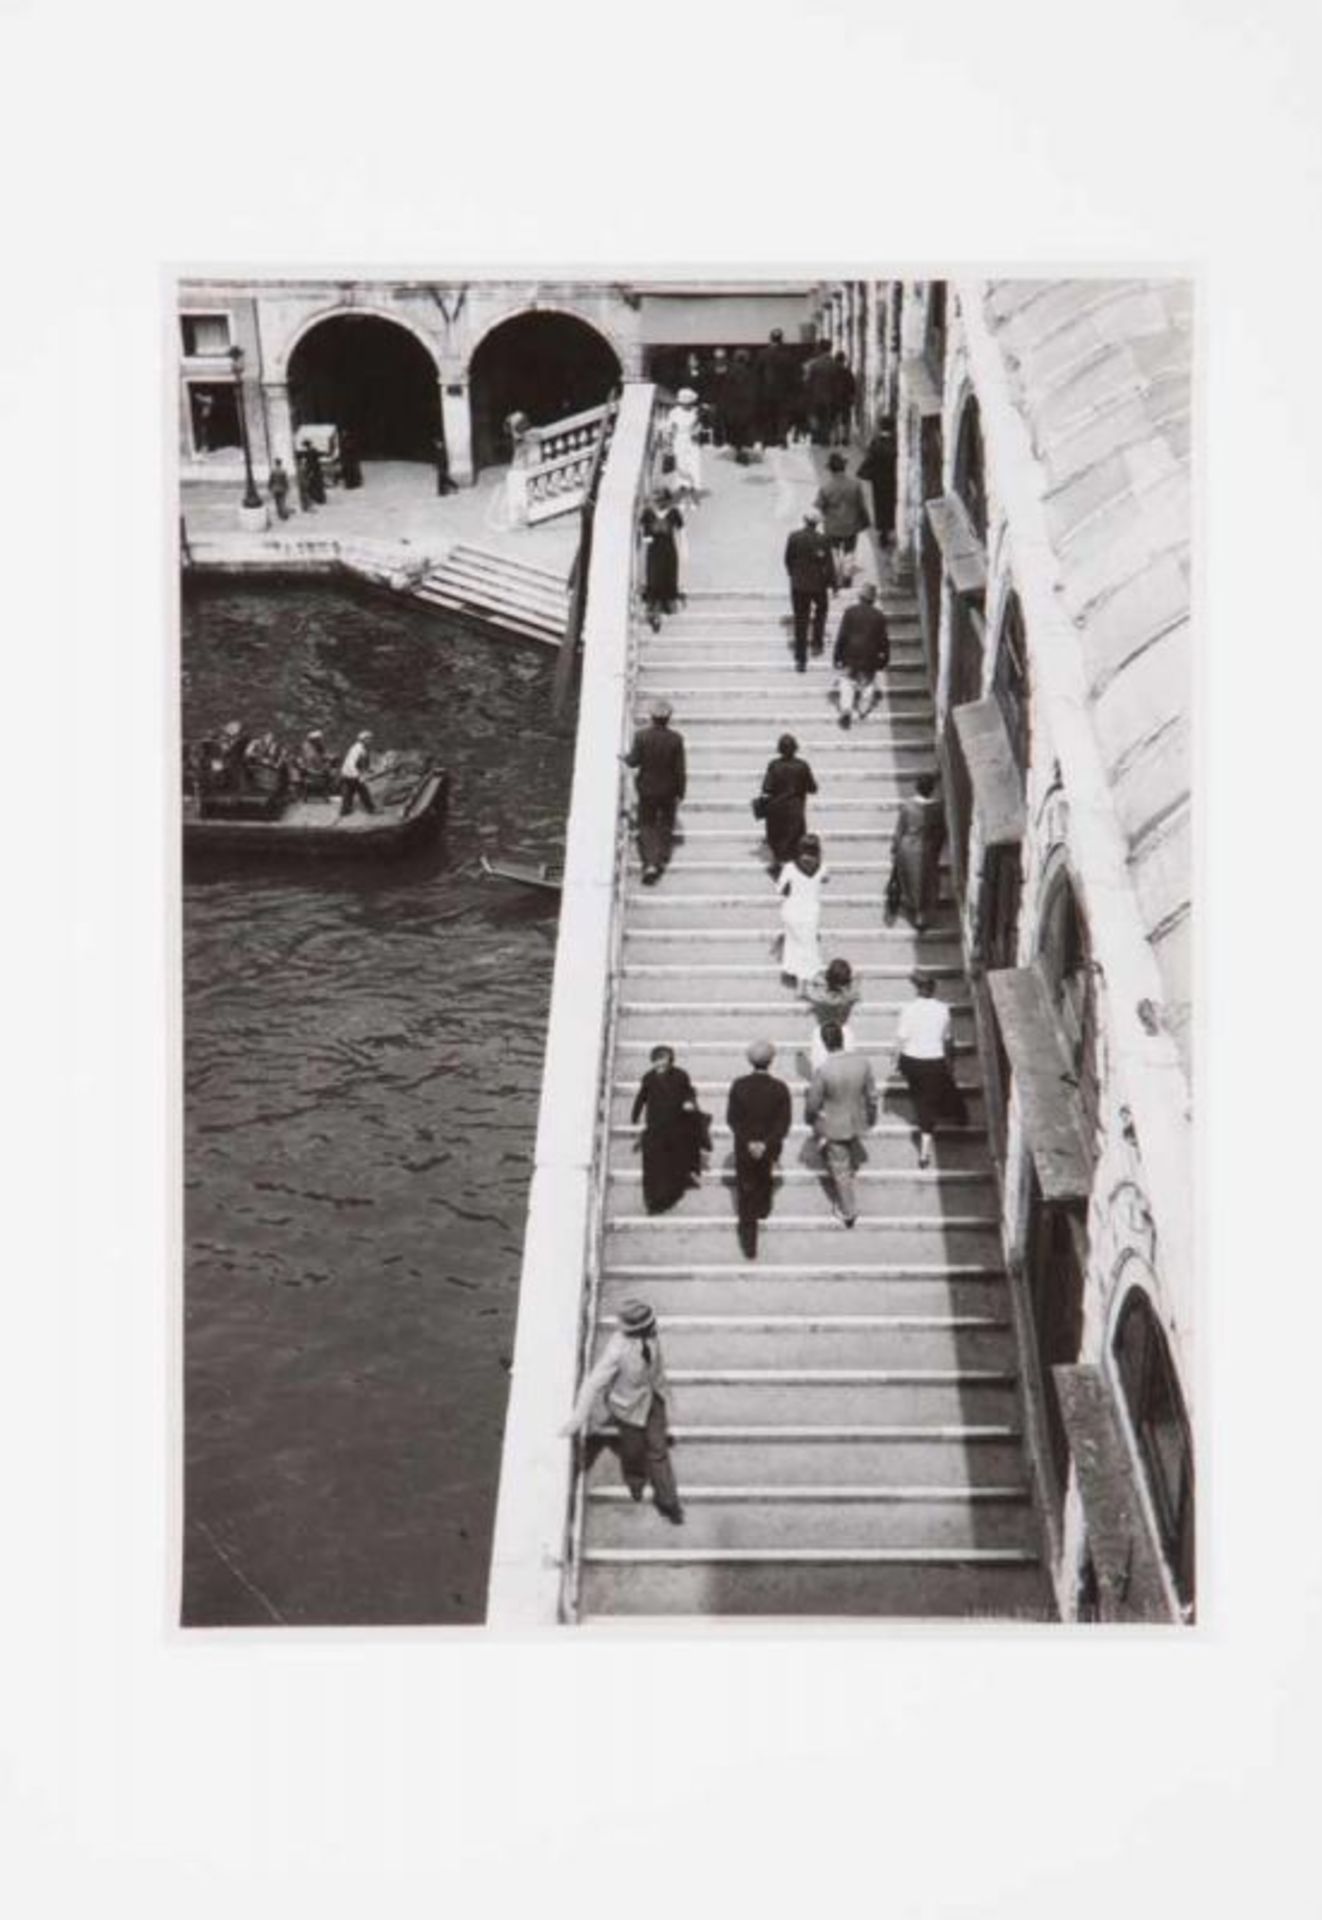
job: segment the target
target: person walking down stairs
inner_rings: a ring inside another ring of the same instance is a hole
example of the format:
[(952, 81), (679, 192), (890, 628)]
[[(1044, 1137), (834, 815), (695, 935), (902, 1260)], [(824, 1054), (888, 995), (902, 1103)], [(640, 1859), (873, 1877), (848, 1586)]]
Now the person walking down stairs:
[(643, 1300), (631, 1299), (623, 1302), (618, 1315), (618, 1330), (610, 1337), (600, 1358), (585, 1377), (572, 1415), (560, 1431), (568, 1438), (590, 1429), (584, 1451), (586, 1471), (602, 1448), (610, 1444), (607, 1423), (613, 1419), (622, 1476), (633, 1500), (639, 1503), (650, 1480), (656, 1507), (671, 1524), (683, 1525), (684, 1517), (670, 1460), (668, 1409), (670, 1394), (654, 1311)]
[(661, 699), (652, 704), (649, 727), (637, 729), (629, 754), (620, 757), (635, 770), (638, 839), (644, 885), (654, 885), (670, 862), (677, 806), (684, 799), (686, 788), (685, 750), (683, 736), (669, 726), (673, 709), (667, 701)]
[(739, 1247), (747, 1258), (757, 1257), (759, 1223), (769, 1217), (772, 1206), (772, 1180), (792, 1119), (792, 1104), (788, 1086), (769, 1072), (776, 1051), (769, 1040), (757, 1040), (749, 1045), (746, 1056), (753, 1071), (735, 1079), (729, 1089), (726, 1119), (734, 1140)]
[(955, 1047), (950, 1008), (935, 996), (935, 978), (916, 969), (911, 976), (917, 997), (900, 1009), (895, 1045), (896, 1064), (914, 1100), (919, 1136), (918, 1166), (925, 1168), (931, 1163), (935, 1127), (943, 1121), (962, 1128), (969, 1123), (964, 1095), (953, 1078)]

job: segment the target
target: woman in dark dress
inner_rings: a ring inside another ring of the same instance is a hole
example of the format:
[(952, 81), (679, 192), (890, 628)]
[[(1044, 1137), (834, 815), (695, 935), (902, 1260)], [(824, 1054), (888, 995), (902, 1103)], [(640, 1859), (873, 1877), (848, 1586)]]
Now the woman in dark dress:
[(642, 1149), (642, 1179), (644, 1203), (649, 1215), (663, 1212), (674, 1206), (690, 1185), (697, 1186), (700, 1177), (702, 1124), (694, 1087), (687, 1073), (675, 1065), (674, 1049), (659, 1044), (650, 1051), (651, 1068), (643, 1075), (632, 1109), (632, 1124), (643, 1118)]
[(897, 483), (897, 440), (893, 421), (887, 416), (882, 416), (857, 470), (858, 479), (869, 482), (872, 495), (874, 524), (883, 546), (889, 546), (893, 541)]
[(893, 872), (898, 883), (899, 901), (916, 931), (923, 932), (937, 904), (940, 879), (940, 855), (946, 832), (942, 802), (936, 792), (936, 780), (931, 774), (918, 777), (913, 795), (902, 802), (895, 827), (892, 846)]
[(806, 797), (819, 791), (809, 764), (797, 757), (797, 740), (788, 732), (779, 738), (777, 757), (767, 765), (760, 796), (766, 839), (776, 869), (793, 858), (806, 826)]
[(683, 525), (683, 518), (668, 489), (663, 487), (658, 490), (654, 503), (642, 510), (641, 525), (645, 546), (644, 599), (653, 631), (659, 629), (660, 615), (673, 613), (679, 596), (679, 556), (676, 536)]

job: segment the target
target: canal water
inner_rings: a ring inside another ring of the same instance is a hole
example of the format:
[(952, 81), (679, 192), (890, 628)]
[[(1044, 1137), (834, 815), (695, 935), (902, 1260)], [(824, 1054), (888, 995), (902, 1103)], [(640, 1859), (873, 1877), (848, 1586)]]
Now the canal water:
[(553, 656), (351, 588), (210, 585), (189, 586), (182, 622), (182, 730), (188, 741), (238, 718), (293, 740), (320, 725), (333, 751), (369, 726), (379, 747), (428, 748), (452, 771), (451, 823), (438, 846), (401, 864), (331, 871), (296, 864), (188, 868), (183, 886), (185, 1218), (185, 1500), (182, 1617), (187, 1624), (463, 1623), (482, 1620), (556, 927), (556, 899), (484, 878), (478, 854), (503, 849), (559, 858), (572, 764), (572, 714), (557, 725), (550, 714)]

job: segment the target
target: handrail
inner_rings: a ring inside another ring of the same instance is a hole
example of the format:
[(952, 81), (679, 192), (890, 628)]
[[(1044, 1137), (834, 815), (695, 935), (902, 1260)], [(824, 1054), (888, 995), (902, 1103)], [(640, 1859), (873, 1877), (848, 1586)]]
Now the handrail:
[(601, 1238), (601, 1202), (596, 1187), (609, 1046), (621, 834), (618, 749), (631, 712), (629, 650), (635, 592), (637, 500), (651, 457), (653, 389), (629, 383), (622, 393), (611, 446), (603, 461), (584, 630), (585, 654), (557, 948), (523, 1262), (488, 1594), (488, 1624), (494, 1627), (548, 1626), (565, 1620), (574, 1601), (571, 1568), (580, 1491), (573, 1449), (558, 1433), (573, 1403)]
[[(600, 1059), (596, 1125), (589, 1201), (588, 1228), (580, 1336), (579, 1380), (587, 1369), (599, 1311), (615, 1060), (619, 1019), (625, 896), (630, 837), (630, 815), (626, 795), (628, 769), (619, 765), (614, 878), (612, 896), (605, 1036)], [(576, 1454), (569, 1545), (565, 1567), (563, 1615), (567, 1622), (577, 1622), (579, 1611), (583, 1534), (586, 1515), (586, 1478), (580, 1453)], [(627, 747), (632, 737), (632, 692), (637, 682), (641, 642), (639, 575), (642, 549), (635, 532), (631, 554), (627, 649), (621, 744)], [(635, 489), (633, 523), (636, 530), (641, 506), (648, 495), (660, 431), (660, 414), (654, 403), (646, 450)]]
[[(612, 437), (619, 404), (617, 395), (607, 405), (602, 427), (593, 452), (593, 462), (580, 507), (580, 538), (570, 573), (568, 607), (561, 653), (554, 678), (552, 699), (553, 711), (557, 716), (562, 712), (567, 697), (574, 658), (581, 639), (587, 604), (587, 593), (596, 505), (606, 453)], [(645, 470), (651, 465), (650, 440), (644, 464)]]

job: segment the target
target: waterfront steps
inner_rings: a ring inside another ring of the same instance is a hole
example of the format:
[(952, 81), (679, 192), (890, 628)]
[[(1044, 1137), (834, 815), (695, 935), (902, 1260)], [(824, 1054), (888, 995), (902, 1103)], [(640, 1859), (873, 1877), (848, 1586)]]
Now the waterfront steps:
[(567, 588), (564, 579), (552, 572), (504, 554), (457, 542), (437, 565), (411, 588), (414, 597), (448, 612), (454, 612), (502, 628), (515, 635), (559, 645), (564, 634), (568, 610)]
[[(598, 1352), (624, 1299), (641, 1295), (657, 1310), (673, 1389), (673, 1460), (687, 1519), (682, 1528), (630, 1500), (609, 1453), (597, 1459), (585, 1483), (577, 1598), (580, 1619), (618, 1615), (748, 1615), (1045, 1618), (1052, 1612), (1024, 1453), (1019, 1374), (969, 995), (948, 878), (930, 928), (885, 927), (881, 910), (896, 812), (916, 773), (936, 768), (931, 704), (913, 600), (884, 592), (894, 649), (879, 709), (845, 732), (826, 699), (833, 675), (823, 655), (795, 674), (781, 597), (701, 593), (641, 643), (633, 710), (641, 724), (654, 697), (666, 696), (687, 742), (689, 781), (673, 861), (658, 887), (642, 888), (636, 855), (625, 871), (601, 1199), (601, 1277), (590, 1353)], [(883, 1109), (858, 1174), (859, 1223), (847, 1231), (835, 1220), (820, 1153), (801, 1116), (813, 1022), (775, 964), (778, 903), (750, 802), (782, 731), (793, 730), (821, 788), (807, 810), (833, 878), (823, 893), (823, 955), (848, 957), (863, 985), (853, 1033), (874, 1062)], [(756, 1262), (743, 1259), (736, 1239), (732, 1141), (724, 1122), (726, 1092), (751, 1038), (772, 1038), (796, 1111)], [(713, 1148), (701, 1185), (664, 1216), (645, 1214), (632, 1098), (655, 1043), (673, 1044), (713, 1121)], [(933, 1167), (917, 1168), (912, 1102), (889, 1064), (896, 1022), (915, 962), (934, 972), (953, 1011), (969, 1124), (938, 1134)]]

